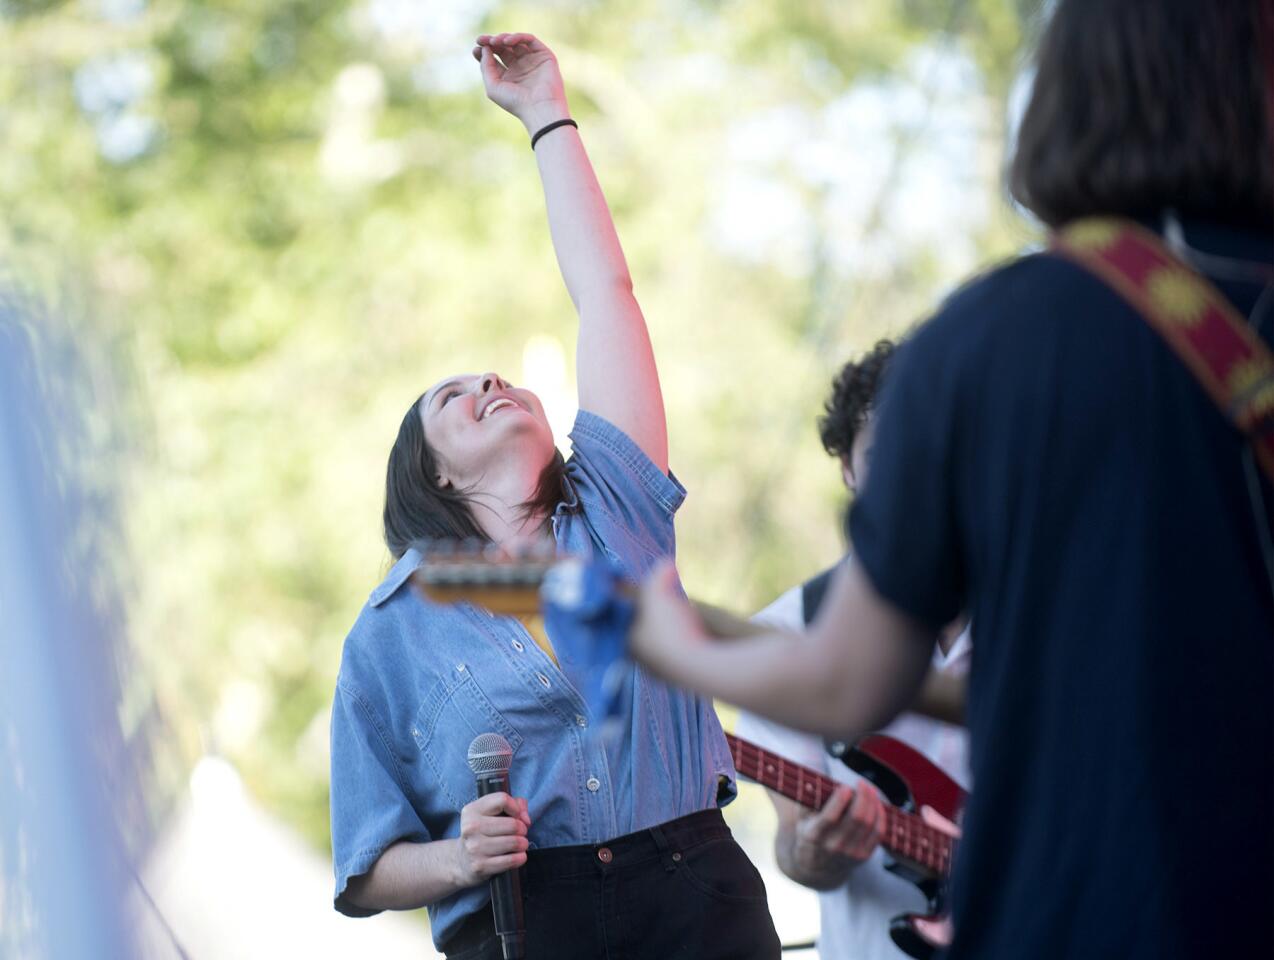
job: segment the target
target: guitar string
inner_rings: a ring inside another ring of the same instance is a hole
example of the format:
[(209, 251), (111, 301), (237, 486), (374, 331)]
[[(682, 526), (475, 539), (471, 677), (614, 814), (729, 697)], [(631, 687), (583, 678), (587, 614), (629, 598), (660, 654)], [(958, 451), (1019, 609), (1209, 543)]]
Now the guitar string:
[[(917, 815), (888, 804), (885, 809), (887, 818), (886, 831), (891, 834), (891, 844), (906, 857), (931, 868), (945, 871), (949, 864), (952, 849), (956, 839), (932, 826)], [(776, 778), (781, 788), (786, 767), (794, 767), (798, 785), (796, 792), (800, 794), (799, 783), (813, 778), (818, 789), (818, 801), (821, 808), (824, 789), (829, 793), (835, 789), (835, 783), (825, 776), (740, 739), (728, 735), (731, 740), (736, 764), (750, 767), (754, 763), (758, 772), (764, 772), (766, 766), (777, 771)], [(780, 788), (779, 792), (787, 794)]]

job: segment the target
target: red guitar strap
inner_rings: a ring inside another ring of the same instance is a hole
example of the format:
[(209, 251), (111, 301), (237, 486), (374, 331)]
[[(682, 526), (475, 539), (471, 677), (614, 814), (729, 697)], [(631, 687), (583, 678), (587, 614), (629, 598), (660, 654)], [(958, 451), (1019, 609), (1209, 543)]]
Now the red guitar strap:
[(1052, 237), (1052, 248), (1094, 274), (1131, 304), (1186, 365), (1225, 414), (1252, 443), (1257, 459), (1269, 478), (1274, 483), (1274, 355), (1215, 285), (1172, 254), (1156, 234), (1130, 221), (1114, 218), (1087, 218), (1072, 222)]

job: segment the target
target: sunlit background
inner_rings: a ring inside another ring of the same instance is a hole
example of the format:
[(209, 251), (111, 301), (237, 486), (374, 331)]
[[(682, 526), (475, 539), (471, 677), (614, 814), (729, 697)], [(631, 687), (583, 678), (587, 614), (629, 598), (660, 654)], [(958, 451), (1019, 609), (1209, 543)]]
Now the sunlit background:
[[(432, 956), (425, 913), (354, 922), (332, 912), (327, 816), (328, 712), (343, 636), (390, 559), (379, 535), (385, 461), (401, 415), (426, 384), (450, 372), (492, 369), (539, 392), (562, 444), (574, 411), (573, 314), (552, 255), (534, 161), (520, 125), (484, 99), (469, 46), (481, 31), (531, 30), (557, 51), (573, 108), (616, 219), (661, 367), (674, 469), (691, 494), (678, 519), (680, 568), (693, 593), (750, 612), (837, 557), (845, 495), (813, 425), (833, 372), (851, 355), (922, 320), (965, 275), (1036, 240), (1036, 230), (1007, 203), (1001, 181), (1005, 143), (1040, 5), (1036, 0), (651, 0), (502, 3), (491, 0), (0, 0), (0, 285), (59, 316), (50, 344), (84, 357), (56, 369), (82, 379), (68, 408), (84, 429), (57, 469), (105, 490), (92, 515), (106, 526), (120, 625), (74, 642), (109, 644), (116, 669), (107, 716), (147, 800), (117, 811), (134, 876), (128, 882), (146, 956), (218, 957)], [(773, 870), (771, 807), (758, 787), (747, 787), (726, 816), (765, 872), (784, 941), (814, 937), (816, 901)], [(30, 836), (0, 833), (0, 955), (42, 957), (48, 925), (76, 920), (47, 914), (23, 890)], [(29, 310), (1, 321), (48, 328), (48, 316)], [(22, 791), (12, 768), (0, 786)]]

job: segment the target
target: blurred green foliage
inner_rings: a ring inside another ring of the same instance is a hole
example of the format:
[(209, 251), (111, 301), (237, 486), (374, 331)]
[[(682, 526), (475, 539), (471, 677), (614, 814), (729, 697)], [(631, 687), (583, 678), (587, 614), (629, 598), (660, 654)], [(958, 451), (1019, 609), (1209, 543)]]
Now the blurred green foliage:
[[(535, 31), (557, 50), (579, 123), (610, 199), (661, 363), (675, 470), (691, 492), (678, 524), (682, 576), (696, 594), (741, 610), (754, 609), (838, 555), (844, 494), (813, 427), (831, 375), (848, 356), (917, 322), (970, 267), (1016, 248), (1032, 233), (1003, 202), (1000, 180), (1006, 109), (1035, 5), (1024, 0), (765, 0), (496, 2), (492, 0), (76, 0), (2, 0), (0, 18), (0, 254), (13, 263), (55, 263), (92, 291), (95, 315), (128, 350), (147, 407), (137, 433), (147, 439), (125, 496), (138, 585), (130, 629), (147, 671), (134, 682), (178, 737), (180, 757), (218, 749), (237, 763), (255, 792), (321, 844), (326, 842), (327, 710), (344, 634), (389, 559), (378, 534), (385, 458), (402, 412), (432, 378), (464, 369), (517, 371), (527, 337), (546, 333), (570, 349), (575, 321), (552, 257), (534, 163), (518, 123), (484, 100), (467, 47), (478, 31)], [(874, 182), (841, 182), (862, 154), (873, 158)], [(927, 194), (912, 181), (928, 170)]]

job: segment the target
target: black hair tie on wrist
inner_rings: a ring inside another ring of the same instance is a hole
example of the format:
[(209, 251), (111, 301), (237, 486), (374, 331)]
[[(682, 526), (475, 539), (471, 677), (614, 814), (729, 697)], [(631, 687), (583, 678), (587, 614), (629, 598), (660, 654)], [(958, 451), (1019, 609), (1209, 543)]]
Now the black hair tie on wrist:
[(531, 138), (531, 149), (534, 150), (537, 143), (542, 136), (560, 127), (569, 125), (578, 129), (578, 124), (573, 119), (567, 118), (552, 122), (539, 129)]

